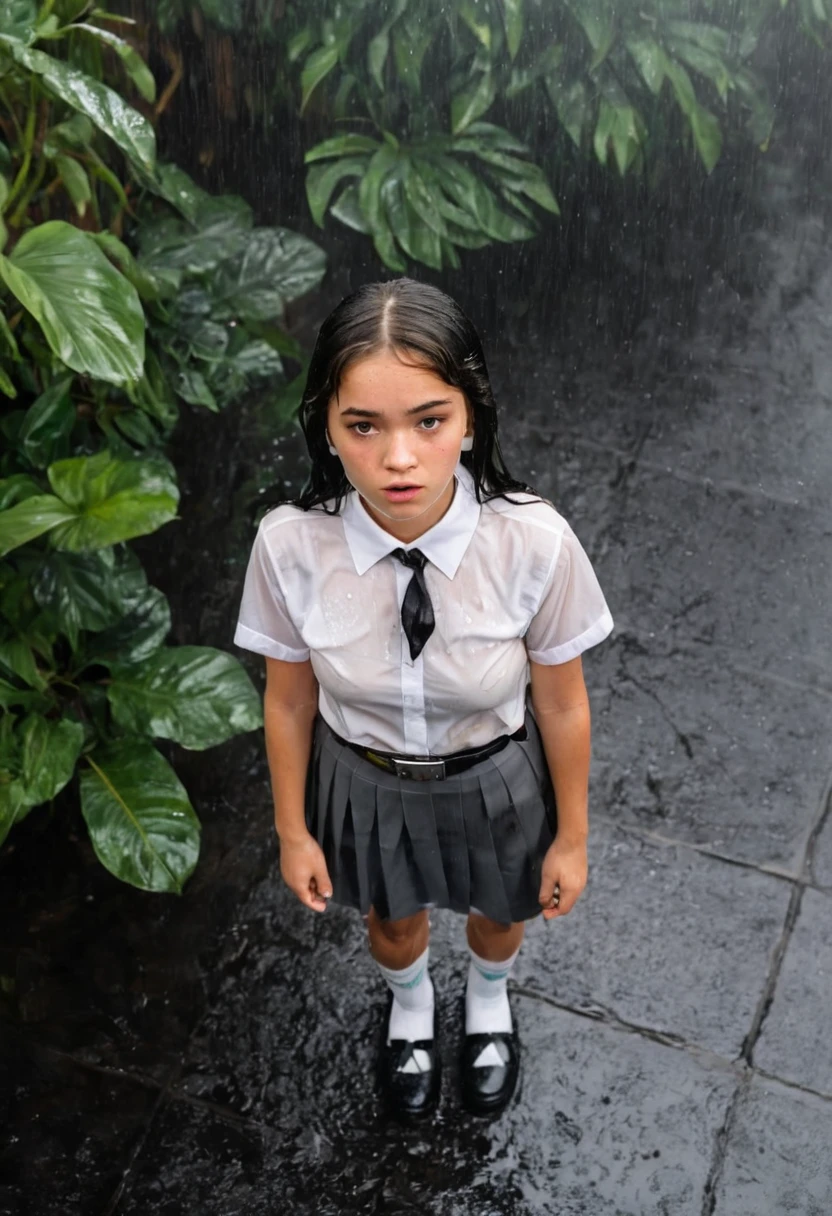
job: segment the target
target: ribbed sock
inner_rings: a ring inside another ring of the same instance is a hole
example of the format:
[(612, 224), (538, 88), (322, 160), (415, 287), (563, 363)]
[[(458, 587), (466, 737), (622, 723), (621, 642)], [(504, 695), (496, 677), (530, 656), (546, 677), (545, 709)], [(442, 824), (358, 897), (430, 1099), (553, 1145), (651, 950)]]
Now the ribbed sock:
[(479, 957), (469, 946), (471, 959), (469, 968), (466, 992), (466, 1034), (491, 1033), (500, 1032), (509, 1033), (514, 1029), (507, 992), (507, 978), (519, 952), (519, 948), (506, 960), (494, 962)]
[(376, 962), (393, 995), (388, 1028), (387, 1043), (396, 1038), (412, 1042), (434, 1039), (434, 991), (428, 970), (429, 946), (409, 967), (399, 970), (389, 969)]

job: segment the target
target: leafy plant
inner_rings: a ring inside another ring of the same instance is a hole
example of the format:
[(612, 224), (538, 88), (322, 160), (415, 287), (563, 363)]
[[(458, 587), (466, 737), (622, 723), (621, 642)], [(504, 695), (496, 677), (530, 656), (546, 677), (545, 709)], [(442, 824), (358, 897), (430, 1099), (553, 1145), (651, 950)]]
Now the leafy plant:
[(285, 303), (313, 287), (323, 275), (324, 257), (315, 244), (283, 228), (254, 228), (250, 208), (233, 196), (212, 199), (176, 167), (157, 164), (153, 124), (103, 80), (112, 66), (125, 73), (146, 103), (155, 96), (155, 82), (134, 47), (108, 28), (116, 19), (79, 0), (14, 1), (0, 16), (0, 389), (12, 403), (0, 415), (5, 444), (0, 463), (0, 842), (34, 807), (76, 790), (95, 853), (118, 878), (144, 889), (178, 892), (198, 861), (200, 826), (186, 791), (153, 739), (170, 739), (189, 749), (202, 750), (262, 724), (260, 698), (238, 659), (208, 646), (165, 646), (171, 623), (167, 598), (150, 584), (128, 542), (176, 520), (179, 497), (175, 470), (163, 452), (184, 401), (214, 410), (230, 406), (252, 383), (277, 381), (291, 398), (280, 354), (302, 362), (303, 354), (279, 326)]
[[(441, 0), (307, 0), (277, 9), (263, 0), (240, 0), (221, 6), (214, 0), (166, 0), (162, 20), (169, 31), (186, 7), (239, 36), (268, 40), (284, 58), (297, 75), (300, 113), (358, 129), (329, 136), (306, 152), (308, 201), (315, 222), (322, 226), (326, 212), (347, 226), (371, 236), (380, 259), (393, 270), (404, 270), (407, 257), (435, 268), (461, 265), (457, 251), (499, 241), (529, 240), (539, 229), (537, 206), (556, 216), (560, 209), (548, 181), (567, 180), (590, 157), (624, 175), (656, 167), (668, 145), (685, 138), (708, 174), (720, 159), (725, 131), (743, 125), (748, 137), (765, 150), (773, 130), (774, 110), (752, 60), (762, 35), (786, 11), (821, 45), (828, 39), (832, 8), (828, 0), (761, 0), (751, 5), (734, 0), (648, 0), (632, 6), (612, 0)], [(533, 162), (534, 151), (511, 132), (520, 122), (535, 129), (546, 116), (559, 134), (545, 151), (549, 175)]]

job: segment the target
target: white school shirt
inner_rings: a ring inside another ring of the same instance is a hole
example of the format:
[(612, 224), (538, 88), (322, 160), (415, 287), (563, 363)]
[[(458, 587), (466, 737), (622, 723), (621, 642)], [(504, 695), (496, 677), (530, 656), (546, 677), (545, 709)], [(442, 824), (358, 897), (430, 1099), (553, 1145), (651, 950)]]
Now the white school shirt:
[[(283, 504), (267, 513), (260, 522), (249, 559), (234, 640), (242, 648), (291, 663), (310, 659), (319, 687), (319, 713), (337, 734), (352, 742), (409, 755), (444, 754), (485, 744), (523, 725), (530, 660), (549, 665), (566, 662), (607, 637), (614, 624), (591, 563), (573, 531), (554, 506), (527, 493), (510, 491), (518, 506), (498, 497), (480, 505), (475, 498), (473, 476), (459, 461), (453, 501), (442, 519), (410, 544), (403, 544), (372, 520), (354, 489), (348, 492), (337, 515)], [(412, 661), (399, 612), (412, 572), (390, 553), (398, 547), (420, 549), (428, 559), (423, 572), (434, 610), (435, 627), (418, 657)]]

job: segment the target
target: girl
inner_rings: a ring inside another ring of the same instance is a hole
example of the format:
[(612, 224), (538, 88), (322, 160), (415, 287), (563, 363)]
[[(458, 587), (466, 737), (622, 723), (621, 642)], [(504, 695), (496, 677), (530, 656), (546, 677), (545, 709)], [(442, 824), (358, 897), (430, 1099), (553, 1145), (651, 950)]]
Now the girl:
[(518, 1077), (518, 1048), (506, 980), (521, 945), (526, 919), (567, 915), (586, 885), (590, 714), (579, 654), (611, 633), (612, 618), (588, 558), (570, 527), (552, 504), (507, 474), (497, 440), (497, 413), (479, 337), (458, 305), (438, 288), (401, 278), (365, 285), (340, 302), (320, 328), (299, 413), (311, 461), (310, 478), (297, 500), (284, 501), (262, 518), (253, 543), (234, 641), (266, 657), (265, 732), (283, 880), (307, 907), (322, 913), (330, 900), (358, 909), (366, 919), (370, 950), (389, 988), (380, 1081), (389, 1110), (401, 1117), (419, 1117), (435, 1109), (440, 1081), (434, 994), (428, 968), (429, 907), (449, 908), (466, 915), (470, 954), (461, 1063), (463, 1101), (474, 1114), (493, 1114), (506, 1106)]

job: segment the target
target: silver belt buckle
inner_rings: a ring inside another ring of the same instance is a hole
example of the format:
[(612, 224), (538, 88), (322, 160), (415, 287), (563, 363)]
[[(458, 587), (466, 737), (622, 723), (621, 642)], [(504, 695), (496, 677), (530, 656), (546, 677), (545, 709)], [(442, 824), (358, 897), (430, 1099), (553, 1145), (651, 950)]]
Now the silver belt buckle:
[(401, 760), (392, 758), (397, 776), (417, 780), (444, 779), (446, 775), (444, 759), (432, 760)]

